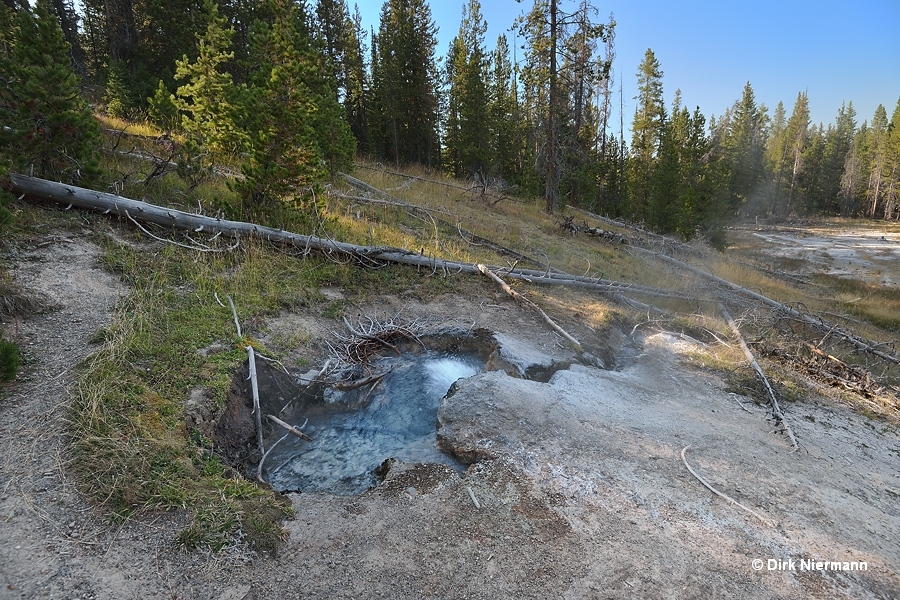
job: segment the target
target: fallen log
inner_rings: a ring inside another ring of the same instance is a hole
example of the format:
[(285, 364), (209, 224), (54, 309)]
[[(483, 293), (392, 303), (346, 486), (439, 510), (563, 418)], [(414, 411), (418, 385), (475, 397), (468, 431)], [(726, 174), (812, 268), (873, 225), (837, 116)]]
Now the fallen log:
[[(60, 204), (68, 208), (79, 207), (125, 218), (130, 218), (175, 229), (216, 234), (234, 239), (253, 238), (300, 249), (305, 252), (316, 251), (326, 255), (338, 255), (355, 259), (363, 264), (376, 265), (392, 263), (429, 269), (433, 272), (479, 274), (474, 264), (441, 259), (416, 252), (390, 247), (362, 246), (320, 237), (305, 235), (247, 222), (235, 221), (168, 208), (112, 194), (13, 173), (9, 173), (10, 192)], [(679, 299), (700, 303), (705, 300), (684, 294), (621, 282), (545, 271), (489, 266), (492, 272), (501, 273), (506, 277), (544, 285), (562, 285), (578, 287), (610, 295), (631, 294)]]
[(496, 282), (501, 288), (507, 294), (517, 301), (539, 313), (541, 317), (545, 320), (551, 328), (565, 338), (573, 347), (578, 353), (583, 352), (581, 344), (548, 316), (543, 310), (534, 303), (515, 291), (498, 276), (489, 270), (485, 265), (477, 264), (476, 267), (482, 274)]
[(721, 307), (723, 316), (737, 339), (741, 348), (754, 370), (766, 389), (773, 415), (776, 421), (784, 428), (790, 439), (794, 450), (799, 449), (799, 444), (790, 426), (787, 422), (771, 384), (746, 343), (737, 325), (725, 307)]
[(821, 331), (829, 332), (857, 348), (894, 364), (900, 364), (900, 357), (879, 350), (871, 344), (852, 335), (820, 319), (814, 318), (784, 304), (710, 273), (692, 265), (666, 255), (639, 248), (634, 249), (647, 253), (656, 258), (682, 268), (746, 296), (768, 305)]

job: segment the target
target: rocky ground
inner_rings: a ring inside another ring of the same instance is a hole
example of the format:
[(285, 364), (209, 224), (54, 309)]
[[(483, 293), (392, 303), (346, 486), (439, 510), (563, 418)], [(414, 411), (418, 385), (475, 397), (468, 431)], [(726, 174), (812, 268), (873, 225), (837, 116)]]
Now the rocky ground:
[[(803, 446), (797, 453), (766, 419), (766, 409), (726, 391), (722, 380), (695, 366), (693, 358), (716, 349), (663, 333), (648, 334), (614, 371), (576, 365), (555, 372), (546, 383), (518, 379), (496, 370), (460, 382), (443, 402), (439, 415), (441, 444), (480, 459), (462, 476), (445, 466), (395, 464), (382, 485), (360, 495), (291, 494), (297, 518), (285, 524), (290, 536), (277, 556), (257, 556), (239, 547), (216, 555), (177, 551), (172, 544), (184, 514), (141, 515), (124, 523), (111, 523), (78, 496), (67, 475), (66, 407), (76, 383), (75, 365), (91, 352), (91, 336), (107, 322), (123, 287), (97, 266), (97, 249), (88, 239), (70, 233), (31, 247), (12, 274), (25, 288), (46, 294), (59, 308), (10, 324), (32, 361), (26, 379), (14, 384), (0, 403), (0, 598), (421, 598), (897, 598), (900, 594), (900, 438), (895, 428), (857, 414), (825, 397), (789, 404), (785, 410)], [(400, 309), (449, 325), (490, 327), (503, 341), (509, 364), (564, 361), (568, 353), (539, 320), (487, 286), (483, 298), (444, 297), (429, 304), (412, 304), (392, 298), (378, 299), (384, 310)], [(711, 493), (687, 470), (682, 454), (690, 466), (713, 486), (755, 514)], [(283, 315), (277, 324), (300, 323), (314, 334), (322, 324), (301, 315)], [(868, 570), (849, 570), (851, 563), (863, 562)]]

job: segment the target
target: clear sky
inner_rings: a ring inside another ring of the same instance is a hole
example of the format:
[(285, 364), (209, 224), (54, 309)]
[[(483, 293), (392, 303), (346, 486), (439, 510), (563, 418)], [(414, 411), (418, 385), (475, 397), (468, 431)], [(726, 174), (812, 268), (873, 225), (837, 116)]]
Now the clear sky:
[[(778, 102), (782, 100), (789, 115), (799, 92), (807, 91), (813, 124), (834, 122), (842, 102), (853, 102), (859, 124), (871, 120), (878, 103), (885, 105), (889, 119), (900, 97), (900, 0), (611, 0), (592, 0), (602, 22), (613, 12), (616, 22), (615, 87), (622, 77), (626, 129), (630, 129), (636, 92), (636, 72), (647, 48), (652, 49), (662, 69), (666, 104), (670, 107), (676, 89), (682, 89), (683, 104), (692, 111), (697, 105), (707, 118), (720, 115), (740, 98), (746, 81), (751, 83), (758, 103), (767, 105), (771, 117)], [(516, 16), (531, 8), (533, 0), (481, 0), (482, 12), (489, 28), (485, 41), (489, 51), (494, 47), (498, 34), (505, 32), (512, 43), (513, 33), (508, 31)], [(451, 39), (458, 34), (464, 0), (429, 0), (432, 16), (439, 29), (438, 58), (446, 55)], [(357, 0), (365, 29), (377, 26), (383, 0)], [(570, 0), (559, 0), (562, 11), (577, 5)], [(352, 13), (355, 0), (347, 0)]]

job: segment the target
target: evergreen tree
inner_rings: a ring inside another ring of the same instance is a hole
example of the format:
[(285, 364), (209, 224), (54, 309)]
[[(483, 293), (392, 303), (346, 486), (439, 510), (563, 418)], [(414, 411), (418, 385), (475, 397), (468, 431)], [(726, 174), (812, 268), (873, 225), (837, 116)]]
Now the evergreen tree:
[(437, 29), (432, 19), (430, 9), (425, 0), (387, 0), (382, 7), (378, 37), (373, 42), (373, 110), (377, 112), (373, 120), (372, 127), (378, 126), (375, 136), (380, 156), (398, 164), (416, 163), (432, 167), (438, 166), (440, 161), (440, 147), (438, 131), (439, 108), (438, 87), (439, 78), (434, 56), (437, 43)]
[[(807, 155), (806, 151), (810, 139), (808, 98), (805, 92), (799, 93), (790, 117), (786, 125), (782, 158), (780, 162), (775, 193), (777, 197), (775, 214), (789, 215), (795, 210), (795, 198), (800, 190), (801, 179), (805, 169), (804, 159)], [(785, 200), (783, 190), (783, 181), (788, 183), (788, 194)]]
[[(751, 85), (748, 81), (744, 88), (741, 100), (735, 103), (731, 111), (729, 125), (724, 141), (725, 159), (730, 171), (728, 186), (730, 211), (735, 212), (746, 205), (750, 201), (759, 197), (765, 176), (765, 152), (767, 119), (764, 107), (757, 106), (754, 92)], [(757, 210), (759, 206), (753, 206), (750, 210)]]
[(766, 159), (766, 171), (768, 179), (766, 193), (767, 202), (764, 214), (771, 214), (775, 212), (778, 195), (777, 191), (780, 187), (783, 174), (783, 165), (786, 154), (786, 138), (787, 116), (783, 101), (778, 102), (770, 126), (770, 130), (767, 139), (765, 155)]
[(460, 89), (453, 84), (460, 77), (459, 72), (465, 69), (465, 50), (463, 41), (460, 36), (455, 36), (451, 42), (445, 68), (445, 75), (449, 88), (443, 107), (442, 132), (443, 149), (442, 154), (442, 165), (446, 171), (455, 177), (460, 177), (463, 171), (462, 150), (462, 122)]
[(303, 205), (302, 190), (314, 185), (328, 175), (351, 165), (355, 144), (334, 93), (333, 73), (322, 56), (313, 47), (306, 17), (291, 0), (270, 0), (269, 4), (273, 17), (270, 23), (259, 22), (252, 36), (252, 59), (258, 67), (250, 89), (251, 105), (265, 107), (265, 111), (256, 111), (248, 121), (250, 125), (250, 159), (242, 168), (245, 179), (235, 184), (235, 188), (250, 202), (248, 209), (252, 211), (289, 196)]
[(884, 220), (900, 220), (900, 98), (892, 114), (891, 120), (888, 126), (886, 144), (886, 168), (887, 178), (884, 195)]
[(546, 190), (547, 162), (547, 148), (546, 141), (549, 136), (549, 98), (550, 62), (551, 48), (549, 26), (550, 22), (549, 13), (550, 9), (548, 0), (535, 0), (533, 7), (528, 13), (517, 20), (518, 33), (524, 37), (526, 53), (519, 72), (522, 91), (521, 107), (526, 130), (526, 144), (523, 158), (524, 168), (520, 178), (527, 192), (539, 194), (544, 194)]
[[(197, 59), (191, 62), (186, 55), (177, 61), (175, 79), (182, 82), (171, 102), (181, 114), (181, 128), (190, 138), (193, 145), (210, 153), (212, 163), (219, 157), (236, 154), (245, 144), (247, 135), (240, 125), (244, 118), (242, 111), (241, 90), (234, 84), (231, 73), (226, 70), (226, 65), (235, 58), (230, 44), (234, 31), (220, 14), (216, 0), (205, 0), (204, 6), (208, 24), (205, 32), (197, 37)], [(166, 112), (164, 103), (157, 99), (153, 104), (157, 111)]]
[(366, 152), (372, 152), (368, 122), (369, 110), (370, 87), (371, 83), (366, 71), (364, 38), (365, 34), (361, 26), (361, 16), (357, 5), (353, 18), (351, 27), (348, 33), (347, 45), (344, 56), (345, 94), (343, 101), (346, 119), (359, 147)]
[(865, 202), (864, 194), (865, 190), (864, 184), (867, 179), (868, 160), (867, 137), (867, 125), (864, 121), (852, 138), (851, 145), (846, 155), (842, 171), (838, 196), (838, 200), (842, 216), (857, 216), (863, 213)]
[(54, 180), (86, 185), (99, 175), (98, 162), (99, 130), (88, 106), (79, 94), (79, 84), (69, 59), (69, 48), (48, 0), (39, 0), (33, 8), (20, 7), (15, 14), (14, 28), (4, 34), (5, 47), (0, 54), (0, 75), (6, 82), (0, 89), (0, 121), (5, 125), (0, 132), (0, 157), (7, 168)]
[(447, 62), (448, 106), (445, 147), (448, 154), (444, 161), (445, 167), (456, 177), (473, 175), (478, 172), (483, 173), (489, 159), (489, 134), (491, 129), (489, 120), (487, 74), (488, 60), (484, 44), (484, 35), (488, 26), (482, 18), (479, 0), (470, 0), (464, 7), (458, 36), (454, 40)]
[(877, 218), (879, 210), (883, 210), (882, 201), (886, 182), (889, 177), (888, 164), (888, 122), (887, 115), (884, 105), (878, 104), (866, 140), (866, 146), (868, 153), (869, 174), (867, 180), (866, 198), (867, 202), (866, 213), (869, 218)]
[(646, 190), (644, 217), (645, 222), (652, 230), (662, 233), (672, 233), (678, 225), (679, 207), (678, 189), (680, 181), (679, 160), (679, 150), (676, 141), (673, 121), (668, 120), (665, 112), (661, 115), (662, 125), (658, 134), (658, 142)]
[(489, 75), (489, 101), (488, 106), (491, 126), (490, 155), (492, 159), (491, 173), (510, 183), (519, 183), (523, 166), (523, 155), (525, 143), (524, 132), (524, 125), (518, 99), (517, 82), (514, 70), (509, 54), (509, 45), (506, 36), (501, 34), (491, 55), (491, 65)]
[(823, 201), (824, 191), (823, 163), (824, 159), (827, 134), (823, 124), (810, 128), (808, 143), (802, 154), (802, 163), (803, 167), (797, 178), (796, 195), (794, 199), (794, 205), (798, 212), (809, 214), (814, 214)]
[(596, 12), (587, 0), (582, 0), (577, 11), (566, 21), (572, 23), (572, 28), (563, 41), (563, 58), (559, 77), (560, 99), (559, 104), (561, 153), (562, 157), (561, 192), (567, 199), (568, 203), (575, 206), (586, 206), (592, 203), (599, 193), (599, 174), (602, 170), (601, 135), (601, 111), (597, 103), (604, 81), (608, 79), (611, 66), (610, 62), (598, 54), (598, 43), (610, 34), (605, 25), (595, 25), (590, 18), (592, 12)]
[(335, 83), (335, 91), (338, 101), (347, 96), (347, 57), (352, 41), (353, 24), (351, 22), (346, 0), (316, 0), (316, 29), (322, 47), (332, 71), (332, 76)]
[(842, 104), (834, 125), (829, 127), (826, 133), (822, 161), (820, 169), (820, 194), (812, 203), (810, 207), (811, 211), (817, 214), (837, 214), (849, 212), (850, 206), (842, 208), (840, 200), (844, 169), (851, 151), (856, 130), (855, 111), (851, 101), (850, 105)]
[(666, 130), (666, 112), (663, 100), (662, 69), (652, 50), (648, 48), (638, 69), (638, 90), (637, 103), (632, 125), (632, 141), (628, 163), (630, 196), (634, 218), (644, 219), (651, 201), (653, 190), (651, 180), (656, 161)]

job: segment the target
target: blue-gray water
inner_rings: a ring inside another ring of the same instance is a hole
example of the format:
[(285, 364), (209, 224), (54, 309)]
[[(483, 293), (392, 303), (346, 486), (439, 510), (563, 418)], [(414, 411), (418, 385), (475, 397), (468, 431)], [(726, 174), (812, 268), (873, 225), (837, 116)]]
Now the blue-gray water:
[[(358, 493), (375, 484), (376, 478), (373, 472), (384, 460), (393, 457), (406, 462), (438, 462), (458, 467), (458, 463), (436, 447), (436, 416), (440, 401), (456, 380), (474, 375), (483, 370), (484, 362), (474, 357), (439, 355), (435, 353), (385, 359), (376, 364), (377, 369), (392, 369), (375, 389), (364, 406), (354, 410), (342, 410), (311, 418), (304, 431), (313, 438), (313, 442), (306, 442), (290, 437), (279, 444), (267, 459), (267, 480), (277, 490), (328, 491), (345, 494)], [(345, 401), (356, 401), (370, 390), (368, 386), (334, 399), (338, 408)]]

